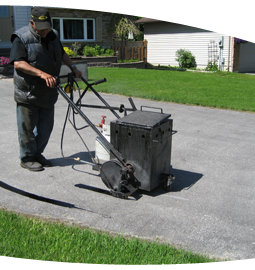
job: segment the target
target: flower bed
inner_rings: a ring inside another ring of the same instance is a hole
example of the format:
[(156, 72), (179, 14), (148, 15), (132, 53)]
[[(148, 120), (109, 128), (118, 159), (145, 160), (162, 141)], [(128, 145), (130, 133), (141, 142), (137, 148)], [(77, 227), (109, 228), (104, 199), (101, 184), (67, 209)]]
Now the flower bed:
[(13, 72), (13, 68), (10, 64), (9, 66), (10, 61), (9, 58), (2, 56), (0, 58), (0, 74), (7, 75), (9, 75)]

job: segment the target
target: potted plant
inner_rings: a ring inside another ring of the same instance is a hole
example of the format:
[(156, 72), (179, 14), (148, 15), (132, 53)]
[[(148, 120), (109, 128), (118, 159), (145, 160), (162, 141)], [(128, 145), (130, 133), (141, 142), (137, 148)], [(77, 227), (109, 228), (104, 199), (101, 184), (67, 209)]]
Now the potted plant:
[(2, 56), (0, 58), (0, 74), (4, 74), (5, 75), (9, 73), (9, 67), (10, 59), (6, 57)]

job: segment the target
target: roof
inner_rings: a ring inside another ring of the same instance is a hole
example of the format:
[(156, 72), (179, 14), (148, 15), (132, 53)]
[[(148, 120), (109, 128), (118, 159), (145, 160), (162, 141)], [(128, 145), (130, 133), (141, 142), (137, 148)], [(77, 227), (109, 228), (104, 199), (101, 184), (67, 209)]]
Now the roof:
[(219, 6), (213, 5), (178, 5), (153, 14), (136, 21), (136, 23), (143, 23), (161, 21), (168, 21), (184, 19), (200, 18), (211, 17), (221, 16), (236, 15), (236, 13), (244, 7), (244, 5), (217, 5)]

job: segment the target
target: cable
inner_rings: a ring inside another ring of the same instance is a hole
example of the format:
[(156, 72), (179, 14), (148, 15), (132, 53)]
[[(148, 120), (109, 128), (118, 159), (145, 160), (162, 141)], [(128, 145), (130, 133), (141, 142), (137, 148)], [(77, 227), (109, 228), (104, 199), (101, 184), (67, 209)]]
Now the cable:
[[(71, 108), (70, 103), (68, 106), (66, 115), (62, 132), (61, 139), (61, 153), (62, 157), (66, 159), (70, 159), (75, 160), (80, 162), (89, 163), (83, 161), (78, 157), (78, 158), (65, 157), (63, 151), (63, 144), (64, 136), (67, 120), (69, 121), (69, 122), (73, 127), (76, 132), (80, 138), (84, 145), (91, 157), (92, 161), (96, 164), (96, 162), (92, 154), (87, 145), (78, 131), (79, 130), (81, 130), (89, 126), (90, 125), (86, 125), (82, 127), (78, 128), (77, 128), (75, 120), (75, 114), (78, 114), (78, 112), (74, 112), (76, 111), (72, 108), (73, 114), (73, 122), (71, 121), (70, 116), (70, 110)], [(79, 104), (81, 105), (81, 96), (80, 89), (78, 84), (74, 79), (73, 82), (75, 82), (76, 85), (79, 93), (80, 100)], [(95, 164), (91, 164), (91, 163), (89, 164), (93, 165)], [(72, 87), (70, 88), (73, 88), (73, 84)], [(80, 105), (79, 108), (81, 107)], [(78, 104), (77, 105), (78, 107)]]

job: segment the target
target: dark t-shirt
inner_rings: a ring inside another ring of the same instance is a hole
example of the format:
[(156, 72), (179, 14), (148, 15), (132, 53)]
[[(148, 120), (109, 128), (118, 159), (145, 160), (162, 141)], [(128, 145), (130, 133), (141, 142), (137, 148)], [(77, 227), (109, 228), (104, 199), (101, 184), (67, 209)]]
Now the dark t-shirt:
[[(13, 42), (11, 51), (10, 56), (10, 64), (14, 64), (14, 61), (27, 61), (27, 51), (24, 44), (23, 43), (18, 36), (16, 36)], [(47, 38), (42, 38), (41, 41), (47, 48), (49, 40), (54, 37), (55, 34), (51, 31), (46, 37)], [(65, 52), (62, 45), (60, 41), (60, 43), (62, 52), (62, 56)]]

